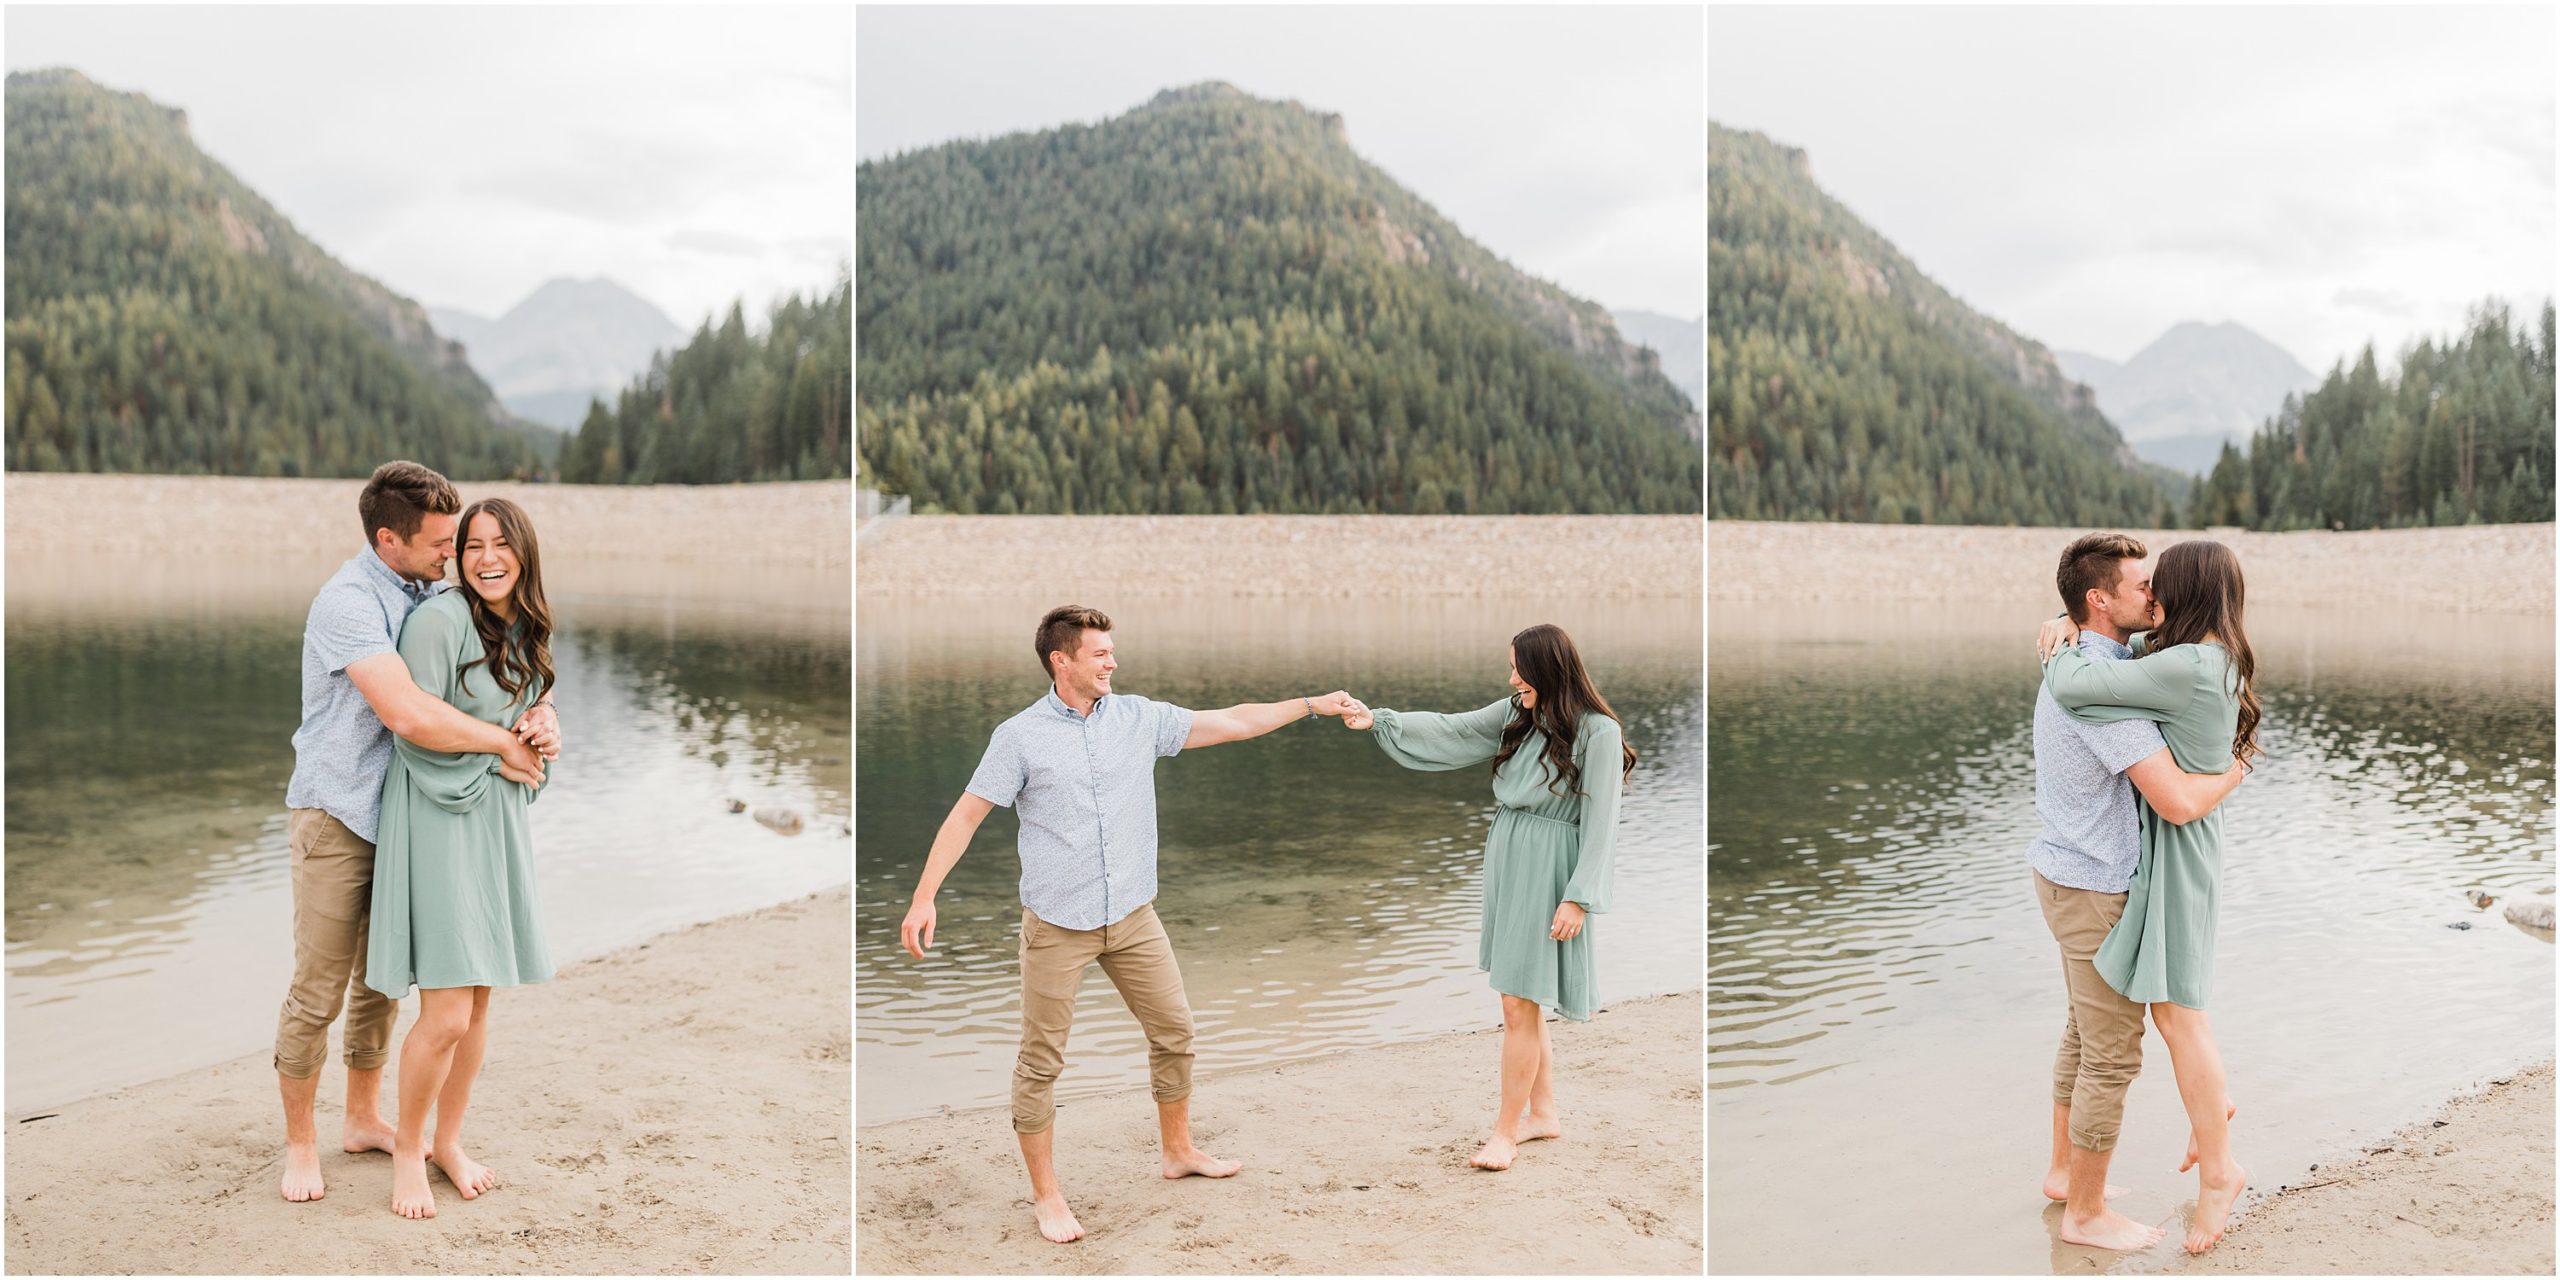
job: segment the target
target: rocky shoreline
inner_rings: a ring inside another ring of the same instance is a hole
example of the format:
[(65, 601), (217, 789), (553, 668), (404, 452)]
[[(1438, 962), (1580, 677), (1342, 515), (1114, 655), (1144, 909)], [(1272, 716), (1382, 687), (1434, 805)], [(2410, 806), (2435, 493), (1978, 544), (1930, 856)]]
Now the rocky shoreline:
[[(2059, 552), (2087, 529), (1885, 525), (1714, 520), (1707, 523), (1707, 592), (1711, 603), (1780, 603), (1873, 600), (1879, 592), (1900, 601), (1919, 591), (1930, 601), (1980, 601), (2002, 605), (2052, 603)], [(2251, 606), (2320, 607), (2385, 602), (2396, 617), (2440, 613), (2550, 615), (2553, 610), (2554, 525), (2545, 523), (2378, 531), (2265, 533), (2228, 529), (2197, 531), (2128, 530), (2154, 553), (2180, 540), (2209, 536), (2232, 547), (2246, 571)]]

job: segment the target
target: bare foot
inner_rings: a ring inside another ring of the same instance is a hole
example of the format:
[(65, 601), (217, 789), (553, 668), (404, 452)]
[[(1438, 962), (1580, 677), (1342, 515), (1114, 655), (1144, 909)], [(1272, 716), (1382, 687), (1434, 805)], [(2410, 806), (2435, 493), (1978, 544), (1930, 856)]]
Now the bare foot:
[(345, 1122), (342, 1132), (342, 1148), (349, 1154), (369, 1151), (392, 1152), (394, 1144), (394, 1130), (377, 1117), (363, 1121), (351, 1117)]
[(430, 1158), (468, 1201), (499, 1185), (493, 1171), (473, 1160), (456, 1145), (435, 1150)]
[(1492, 1171), (1503, 1171), (1510, 1167), (1517, 1154), (1517, 1144), (1515, 1140), (1496, 1135), (1489, 1139), (1469, 1161), (1471, 1166)]
[[(2198, 1164), (2200, 1157), (2197, 1139), (2191, 1127), (2190, 1142), (2186, 1152), (2184, 1161), (2178, 1168), (2177, 1172), (2184, 1172)], [(2236, 1117), (2236, 1105), (2226, 1098), (2226, 1123)]]
[[(2055, 1202), (2067, 1202), (2069, 1181), (2067, 1169), (2048, 1170), (2042, 1185), (2042, 1193), (2049, 1200)], [(2116, 1184), (2106, 1184), (2102, 1198), (2113, 1199), (2125, 1193), (2126, 1188)]]
[(2246, 1187), (2246, 1171), (2234, 1162), (2227, 1180), (2218, 1184), (2205, 1181), (2200, 1173), (2200, 1189), (2184, 1247), (2190, 1254), (2201, 1254), (2210, 1248), (2223, 1236), (2237, 1197)]
[(1555, 1115), (1540, 1116), (1533, 1111), (1528, 1113), (1521, 1123), (1516, 1142), (1561, 1138), (1560, 1118)]
[(1213, 1178), (1230, 1177), (1241, 1169), (1241, 1162), (1217, 1160), (1194, 1147), (1179, 1155), (1167, 1154), (1162, 1165), (1163, 1178), (1174, 1179), (1195, 1175)]
[(2119, 1251), (2132, 1251), (2145, 1249), (2159, 1242), (2163, 1235), (2163, 1229), (2136, 1221), (2112, 1210), (2104, 1210), (2099, 1216), (2085, 1223), (2077, 1221), (2067, 1210), (2063, 1215), (2059, 1235), (2067, 1243)]
[(306, 1145), (288, 1143), (286, 1148), (285, 1165), (280, 1184), (282, 1198), (292, 1202), (304, 1202), (325, 1198), (325, 1187), (315, 1143)]
[(406, 1155), (394, 1150), (394, 1182), (391, 1201), (393, 1211), (403, 1217), (414, 1219), (432, 1218), (437, 1213), (429, 1182), (424, 1155)]
[(1082, 1238), (1084, 1231), (1077, 1219), (1065, 1202), (1062, 1195), (1035, 1200), (1034, 1206), (1040, 1232), (1044, 1238), (1057, 1243), (1068, 1243)]

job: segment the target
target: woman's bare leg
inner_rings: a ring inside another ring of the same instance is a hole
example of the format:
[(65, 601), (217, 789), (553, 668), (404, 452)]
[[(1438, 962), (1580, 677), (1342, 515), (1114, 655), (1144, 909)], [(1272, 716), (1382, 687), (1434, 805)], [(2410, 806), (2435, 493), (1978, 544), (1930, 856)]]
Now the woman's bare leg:
[(1538, 1068), (1530, 1088), (1527, 1115), (1518, 1134), (1518, 1142), (1561, 1137), (1560, 1121), (1553, 1090), (1552, 1044), (1549, 1023), (1541, 1016), (1538, 1024), (1539, 1042)]
[(2203, 1253), (2222, 1237), (2235, 1201), (2246, 1185), (2246, 1171), (2232, 1156), (2229, 1127), (2230, 1109), (2225, 1071), (2205, 1012), (2166, 1002), (2150, 1005), (2153, 1023), (2170, 1049), (2181, 1099), (2188, 1114), (2199, 1179), (2199, 1194), (2184, 1247), (2191, 1253)]
[(1542, 1010), (1534, 1002), (1505, 994), (1501, 996), (1504, 1020), (1500, 1075), (1500, 1103), (1492, 1136), (1469, 1161), (1475, 1167), (1496, 1171), (1508, 1169), (1516, 1154), (1521, 1115), (1526, 1107), (1538, 1069), (1540, 1053), (1539, 1028)]
[(484, 1061), (487, 1040), (490, 987), (479, 986), (468, 989), (473, 993), (469, 1029), (456, 1046), (447, 1077), (436, 1099), (435, 1134), (430, 1156), (467, 1201), (498, 1185), (495, 1174), (463, 1152), (461, 1136), (472, 1087)]
[(451, 1067), (456, 1048), (471, 1030), (472, 988), (420, 989), (421, 1013), (404, 1040), (400, 1052), (399, 1115), (394, 1142), (394, 1183), (391, 1208), (405, 1218), (435, 1217), (436, 1211), (425, 1165), (428, 1150), (425, 1131), (426, 1117)]

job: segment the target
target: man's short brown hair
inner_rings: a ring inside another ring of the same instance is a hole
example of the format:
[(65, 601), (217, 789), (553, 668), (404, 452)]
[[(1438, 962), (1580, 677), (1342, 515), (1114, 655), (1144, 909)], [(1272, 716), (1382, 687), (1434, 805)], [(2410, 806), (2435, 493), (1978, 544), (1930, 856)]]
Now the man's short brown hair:
[(2143, 544), (2129, 535), (2120, 533), (2089, 533), (2075, 540), (2062, 555), (2056, 580), (2067, 612), (2074, 622), (2086, 622), (2086, 593), (2093, 588), (2113, 594), (2122, 579), (2122, 560), (2143, 558), (2149, 554)]
[(393, 461), (376, 469), (362, 492), (358, 503), (367, 545), (374, 545), (376, 529), (388, 529), (404, 543), (418, 532), (425, 514), (459, 514), (462, 505), (457, 491), (447, 479), (433, 469), (412, 461)]
[(1042, 619), (1035, 634), (1035, 654), (1045, 677), (1055, 681), (1056, 674), (1049, 664), (1048, 655), (1053, 652), (1066, 652), (1072, 660), (1080, 646), (1083, 631), (1090, 629), (1108, 632), (1113, 628), (1110, 619), (1098, 610), (1078, 605), (1066, 605), (1052, 609)]

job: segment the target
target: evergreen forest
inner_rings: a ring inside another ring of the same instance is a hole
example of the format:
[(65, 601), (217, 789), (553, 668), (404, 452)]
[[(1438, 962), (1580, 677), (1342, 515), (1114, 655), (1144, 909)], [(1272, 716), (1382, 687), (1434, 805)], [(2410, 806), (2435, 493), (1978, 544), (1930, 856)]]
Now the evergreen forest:
[(2383, 377), (2369, 344), (2352, 364), (2334, 366), (2320, 386), (2287, 404), (2255, 434), (2246, 453), (2226, 443), (2212, 472), (2194, 482), (2189, 523), (2268, 530), (2397, 528), (2477, 523), (2542, 522), (2554, 519), (2554, 311), (2547, 300), (2533, 328), (2514, 325), (2505, 306), (2492, 299), (2474, 308), (2466, 331), (2443, 342), (2424, 340), (2405, 352), (2393, 377)]
[(1165, 92), (1145, 107), (1100, 123), (938, 146), (861, 164), (856, 188), (859, 297), (856, 425), (864, 478), (927, 509), (963, 513), (1387, 513), (1698, 512), (1704, 466), (1696, 407), (1662, 375), (1657, 354), (1622, 342), (1604, 309), (1515, 271), (1352, 150), (1341, 118), (1212, 84)]
[(1709, 147), (1708, 512), (1721, 518), (1899, 523), (2158, 526), (2175, 522), (2176, 508), (2154, 469), (2136, 459), (2085, 388), (2062, 375), (2047, 349), (1966, 307), (1814, 183), (1805, 152), (1711, 123)]
[(14, 470), (360, 477), (388, 458), (414, 458), (461, 480), (528, 475), (537, 451), (455, 346), (435, 336), (421, 307), (339, 264), (191, 141), (185, 116), (136, 94), (111, 92), (68, 70), (10, 73), (6, 83), (6, 465)]

